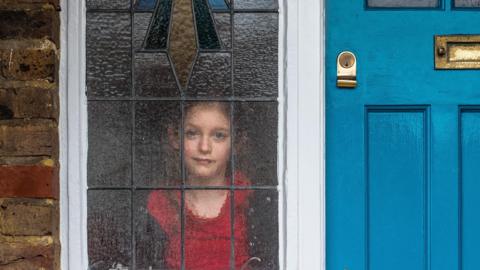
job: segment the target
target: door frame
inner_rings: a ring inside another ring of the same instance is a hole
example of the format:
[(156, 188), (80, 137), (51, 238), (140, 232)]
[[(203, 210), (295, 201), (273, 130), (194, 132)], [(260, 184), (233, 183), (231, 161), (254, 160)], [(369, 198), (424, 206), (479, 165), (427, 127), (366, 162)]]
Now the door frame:
[[(325, 71), (325, 15), (324, 0), (279, 0), (279, 105), (279, 159), (278, 168), (281, 181), (279, 188), (281, 194), (279, 212), (280, 239), (280, 269), (325, 269), (325, 223)], [(86, 17), (85, 0), (61, 0), (61, 7), (60, 94), (60, 116), (59, 123), (60, 145), (60, 217), (61, 269), (80, 270), (88, 269), (87, 240), (86, 170), (87, 166), (87, 105), (85, 79), (86, 58), (85, 33)]]

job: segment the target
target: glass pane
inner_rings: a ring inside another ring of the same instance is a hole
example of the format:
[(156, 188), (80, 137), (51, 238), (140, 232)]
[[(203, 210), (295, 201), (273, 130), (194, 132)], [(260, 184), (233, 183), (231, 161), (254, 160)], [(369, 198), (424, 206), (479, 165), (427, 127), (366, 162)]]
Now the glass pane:
[[(188, 190), (185, 194), (185, 261), (186, 269), (229, 269), (231, 253), (231, 211), (230, 190)], [(236, 221), (236, 225), (243, 224), (245, 220), (240, 218)], [(178, 265), (173, 265), (172, 269), (179, 269)]]
[(140, 13), (134, 13), (133, 40), (133, 46), (136, 51), (138, 50), (142, 50), (144, 45), (144, 41), (152, 18), (152, 13), (148, 12), (144, 12)]
[[(235, 219), (240, 219), (245, 218), (245, 227), (239, 222), (237, 222), (235, 237), (236, 246), (235, 256), (237, 261), (241, 261), (244, 265), (246, 264), (251, 267), (246, 269), (279, 270), (278, 254), (279, 250), (278, 235), (278, 195), (276, 190), (237, 190), (235, 193), (235, 200), (247, 198), (246, 205), (237, 205), (235, 208)], [(246, 249), (241, 245), (247, 245), (247, 253), (242, 252), (241, 248)]]
[(191, 75), (189, 87), (187, 90), (187, 95), (190, 96), (227, 97), (232, 95), (231, 86), (231, 53), (200, 53), (198, 56)]
[(147, 35), (145, 38), (145, 45), (144, 43), (146, 49), (166, 49), (168, 36), (168, 32), (170, 23), (170, 19), (172, 6), (172, 0), (164, 0), (158, 5), (156, 7), (150, 27)]
[(229, 0), (209, 0), (209, 3), (213, 10), (228, 10), (230, 5), (230, 4)]
[(368, 6), (371, 7), (425, 7), (437, 7), (440, 5), (439, 4), (438, 0), (368, 0)]
[(235, 9), (278, 9), (278, 0), (236, 0), (234, 1)]
[(137, 0), (135, 3), (135, 8), (138, 10), (152, 10), (155, 8), (157, 0)]
[(455, 7), (480, 7), (480, 0), (455, 0)]
[(246, 177), (252, 185), (277, 185), (277, 103), (275, 102), (235, 102), (234, 125), (235, 176)]
[(210, 12), (208, 4), (205, 0), (194, 0), (195, 19), (197, 28), (198, 38), (199, 45), (201, 49), (220, 49), (220, 43), (215, 27), (214, 21)]
[(164, 186), (180, 185), (182, 180), (181, 175), (180, 148), (179, 131), (180, 127), (181, 111), (179, 102), (165, 101), (145, 101), (143, 102), (137, 102), (135, 113), (135, 142), (134, 171), (134, 185), (155, 187)]
[(276, 97), (278, 93), (278, 54), (277, 50), (278, 38), (278, 14), (258, 13), (253, 14), (245, 13), (235, 14), (234, 21), (234, 31), (235, 35), (234, 48), (234, 95), (244, 97)]
[(207, 102), (187, 102), (184, 109), (184, 140), (183, 142), (186, 183), (192, 186), (223, 186), (230, 185), (231, 173), (231, 157), (232, 153), (231, 146), (231, 124), (230, 103), (226, 102), (207, 101)]
[(130, 0), (87, 0), (87, 9), (129, 9), (130, 7)]
[(119, 269), (120, 266), (130, 266), (131, 258), (131, 212), (130, 206), (131, 202), (130, 191), (96, 190), (90, 190), (88, 193), (88, 245), (89, 265), (91, 270)]
[(88, 183), (89, 187), (98, 186), (129, 186), (131, 182), (131, 143), (132, 125), (131, 106), (129, 101), (90, 101), (88, 104), (89, 129), (88, 130), (89, 144), (88, 157)]
[(172, 71), (170, 62), (166, 53), (137, 53), (135, 56), (134, 76), (135, 94), (138, 96), (163, 97), (175, 97), (180, 95), (180, 91), (178, 90), (174, 75)]
[(223, 49), (227, 49), (231, 48), (231, 18), (230, 14), (226, 13), (214, 13), (214, 18), (217, 32), (221, 40)]
[(87, 46), (86, 50), (87, 56), (87, 86), (89, 97), (100, 96), (100, 97), (111, 96), (126, 96), (130, 95), (131, 75), (131, 37), (130, 14), (98, 13), (87, 13)]
[(136, 269), (153, 269), (157, 270), (164, 269), (181, 269), (171, 267), (173, 261), (180, 260), (179, 255), (181, 251), (180, 247), (181, 231), (180, 206), (181, 191), (172, 191), (153, 190), (151, 191), (136, 191), (134, 200), (135, 208), (134, 217), (135, 239)]

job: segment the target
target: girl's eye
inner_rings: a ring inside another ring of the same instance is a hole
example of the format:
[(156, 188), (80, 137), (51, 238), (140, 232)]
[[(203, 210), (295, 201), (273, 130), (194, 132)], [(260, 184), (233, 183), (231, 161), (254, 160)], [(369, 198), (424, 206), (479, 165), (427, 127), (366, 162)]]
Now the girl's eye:
[(185, 132), (185, 136), (190, 139), (194, 138), (199, 134), (198, 131), (194, 130), (186, 130)]
[(215, 132), (214, 136), (216, 140), (224, 140), (227, 136), (227, 134), (223, 132)]

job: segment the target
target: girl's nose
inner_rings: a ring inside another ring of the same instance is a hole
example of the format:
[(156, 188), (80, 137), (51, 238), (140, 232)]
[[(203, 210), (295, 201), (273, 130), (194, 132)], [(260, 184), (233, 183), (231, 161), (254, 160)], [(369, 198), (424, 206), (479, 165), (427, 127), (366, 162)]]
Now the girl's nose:
[(208, 137), (209, 136), (203, 136), (199, 143), (199, 150), (204, 153), (209, 153), (211, 150), (211, 143)]

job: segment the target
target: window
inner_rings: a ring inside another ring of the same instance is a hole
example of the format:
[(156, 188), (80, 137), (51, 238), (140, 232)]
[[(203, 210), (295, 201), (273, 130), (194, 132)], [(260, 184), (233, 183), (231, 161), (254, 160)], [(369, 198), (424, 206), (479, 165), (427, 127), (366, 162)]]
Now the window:
[(278, 138), (278, 3), (271, 1), (176, 0), (154, 1), (111, 1), (89, 0), (87, 4), (87, 53), (86, 82), (88, 94), (88, 252), (90, 269), (223, 269), (227, 266), (234, 270), (246, 265), (254, 269), (279, 269), (277, 148)]

